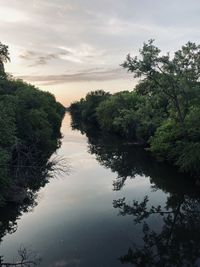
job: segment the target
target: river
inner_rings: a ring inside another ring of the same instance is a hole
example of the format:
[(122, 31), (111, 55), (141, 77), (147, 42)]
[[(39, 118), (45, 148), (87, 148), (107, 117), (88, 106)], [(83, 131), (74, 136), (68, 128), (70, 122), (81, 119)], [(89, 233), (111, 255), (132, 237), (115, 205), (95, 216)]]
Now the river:
[(28, 206), (20, 211), (12, 206), (3, 210), (0, 216), (2, 232), (2, 238), (0, 254), (4, 256), (4, 261), (11, 261), (17, 258), (17, 251), (21, 245), (39, 254), (42, 260), (40, 266), (45, 267), (117, 267), (126, 262), (126, 266), (152, 266), (186, 266), (199, 266), (200, 244), (200, 208), (199, 192), (196, 192), (195, 187), (169, 167), (157, 162), (144, 152), (129, 145), (122, 144), (113, 137), (104, 137), (87, 134), (82, 134), (77, 130), (72, 130), (70, 124), (70, 116), (66, 115), (62, 127), (63, 138), (61, 148), (56, 152), (60, 156), (65, 157), (70, 167), (69, 172), (52, 178), (48, 184), (38, 192), (34, 205)]

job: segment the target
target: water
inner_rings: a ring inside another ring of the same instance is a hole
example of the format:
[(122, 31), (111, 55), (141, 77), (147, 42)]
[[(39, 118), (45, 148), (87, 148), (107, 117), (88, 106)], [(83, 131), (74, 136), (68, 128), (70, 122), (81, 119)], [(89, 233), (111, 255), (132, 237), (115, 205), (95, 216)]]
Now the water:
[(129, 266), (150, 266), (187, 266), (198, 266), (198, 260), (200, 253), (200, 218), (199, 214), (200, 208), (199, 194), (195, 187), (169, 167), (157, 162), (141, 150), (122, 143), (119, 139), (109, 136), (102, 136), (86, 131), (87, 135), (71, 129), (69, 115), (66, 116), (63, 122), (62, 131), (64, 135), (62, 146), (58, 151), (58, 155), (67, 157), (70, 167), (70, 173), (51, 179), (49, 183), (39, 191), (34, 204), (28, 205), (24, 208), (13, 206), (7, 206), (0, 214), (2, 240), (0, 254), (4, 256), (4, 261), (11, 261), (17, 258), (17, 251), (22, 243), (25, 248), (38, 252), (42, 259), (40, 266), (45, 267), (98, 267), (122, 266), (122, 262)]

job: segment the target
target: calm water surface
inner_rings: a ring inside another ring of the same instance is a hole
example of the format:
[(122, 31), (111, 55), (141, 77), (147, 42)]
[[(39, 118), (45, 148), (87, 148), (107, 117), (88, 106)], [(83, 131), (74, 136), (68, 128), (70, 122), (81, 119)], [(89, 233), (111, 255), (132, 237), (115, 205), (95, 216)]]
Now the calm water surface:
[(17, 257), (17, 251), (21, 244), (40, 254), (42, 261), (40, 267), (79, 267), (96, 267), (127, 266), (150, 266), (194, 266), (198, 266), (198, 260), (200, 253), (200, 238), (199, 193), (195, 189), (173, 170), (158, 163), (140, 150), (124, 144), (118, 139), (109, 136), (103, 137), (88, 133), (82, 135), (80, 131), (70, 129), (70, 118), (67, 114), (63, 122), (62, 132), (64, 136), (62, 145), (57, 154), (66, 157), (71, 167), (70, 173), (50, 180), (48, 184), (38, 192), (35, 205), (24, 211), (16, 207), (6, 207), (0, 216), (2, 241), (0, 255), (4, 255), (5, 262)]

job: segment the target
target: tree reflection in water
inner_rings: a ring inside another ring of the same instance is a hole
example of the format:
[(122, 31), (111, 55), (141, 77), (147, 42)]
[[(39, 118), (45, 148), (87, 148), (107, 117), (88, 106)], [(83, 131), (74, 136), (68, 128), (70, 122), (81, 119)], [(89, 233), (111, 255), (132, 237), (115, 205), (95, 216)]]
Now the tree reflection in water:
[[(141, 148), (135, 147), (118, 138), (91, 128), (87, 125), (80, 124), (75, 118), (72, 121), (72, 128), (77, 129), (88, 136), (89, 152), (95, 155), (100, 164), (110, 169), (117, 174), (117, 178), (113, 183), (113, 190), (121, 190), (128, 178), (132, 179), (137, 175), (149, 177), (151, 185), (154, 190), (160, 189), (167, 193), (167, 199), (164, 206), (151, 206), (150, 199), (146, 195), (141, 203), (134, 199), (132, 204), (127, 203), (125, 198), (118, 199), (113, 201), (113, 207), (119, 210), (119, 214), (123, 216), (128, 215), (133, 216), (134, 224), (142, 224), (142, 231), (143, 241), (141, 246), (134, 244), (128, 250), (127, 254), (119, 258), (122, 264), (128, 263), (140, 267), (175, 267), (192, 266), (190, 267), (200, 266), (200, 191), (192, 179), (182, 174), (177, 173), (175, 169), (161, 162), (157, 163), (155, 159)], [(158, 222), (156, 226), (152, 224), (152, 217)]]
[[(31, 211), (38, 203), (37, 202), (38, 191), (47, 184), (52, 177), (60, 176), (63, 173), (67, 174), (70, 170), (68, 163), (64, 158), (58, 157), (54, 157), (50, 159), (44, 158), (39, 160), (39, 162), (35, 160), (35, 164), (30, 166), (24, 165), (16, 166), (17, 170), (17, 179), (15, 185), (12, 186), (9, 193), (12, 196), (7, 196), (8, 201), (4, 206), (0, 208), (0, 243), (3, 237), (8, 233), (10, 234), (14, 233), (17, 229), (17, 221), (23, 213)], [(21, 265), (18, 263), (16, 266), (31, 266), (29, 267), (38, 265), (38, 258), (31, 254), (31, 258), (29, 253), (27, 253), (27, 248), (19, 248), (19, 251), (18, 251), (20, 262), (23, 261)], [(15, 266), (15, 265), (15, 263), (5, 263), (1, 255), (0, 256), (0, 266)], [(19, 190), (23, 191), (23, 198), (19, 200), (18, 196)], [(16, 192), (13, 191), (16, 190)]]
[(0, 256), (0, 267), (11, 267), (9, 266), (18, 267), (31, 267), (38, 266), (40, 264), (41, 260), (41, 258), (35, 253), (29, 250), (23, 246), (20, 246), (19, 250), (18, 248), (18, 252), (19, 260), (16, 262), (4, 262), (3, 258), (4, 257)]
[[(121, 215), (132, 215), (135, 223), (143, 223), (143, 246), (137, 247), (136, 245), (129, 248), (128, 253), (120, 258), (122, 263), (131, 263), (136, 266), (192, 266), (190, 267), (198, 266), (198, 260), (200, 256), (200, 229), (199, 225), (200, 219), (200, 197), (194, 198), (186, 194), (173, 194), (168, 197), (165, 208), (161, 208), (161, 206), (147, 208), (149, 202), (148, 197), (145, 197), (141, 204), (134, 200), (132, 205), (127, 205), (125, 199), (114, 200), (113, 204), (114, 208), (118, 208)], [(159, 231), (155, 229), (148, 223), (148, 218), (151, 216), (158, 216), (162, 218), (162, 229)]]

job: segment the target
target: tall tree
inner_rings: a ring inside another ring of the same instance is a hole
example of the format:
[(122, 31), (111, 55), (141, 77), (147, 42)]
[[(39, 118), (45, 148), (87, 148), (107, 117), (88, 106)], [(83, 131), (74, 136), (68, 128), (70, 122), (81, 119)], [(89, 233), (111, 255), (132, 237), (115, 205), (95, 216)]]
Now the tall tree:
[(126, 59), (122, 66), (132, 73), (134, 73), (134, 77), (151, 82), (151, 86), (148, 87), (146, 93), (151, 95), (160, 93), (165, 95), (173, 105), (179, 122), (184, 126), (184, 122), (188, 107), (188, 95), (191, 94), (191, 88), (194, 87), (200, 78), (200, 45), (196, 45), (195, 43), (189, 42), (179, 50), (175, 52), (172, 58), (168, 52), (166, 55), (161, 55), (161, 50), (153, 44), (154, 40), (150, 40), (144, 44), (140, 51), (139, 49), (140, 57), (133, 57), (128, 54)]
[(5, 78), (6, 76), (4, 67), (4, 63), (8, 62), (9, 61), (10, 61), (9, 53), (8, 48), (9, 47), (5, 45), (0, 42), (0, 78)]

